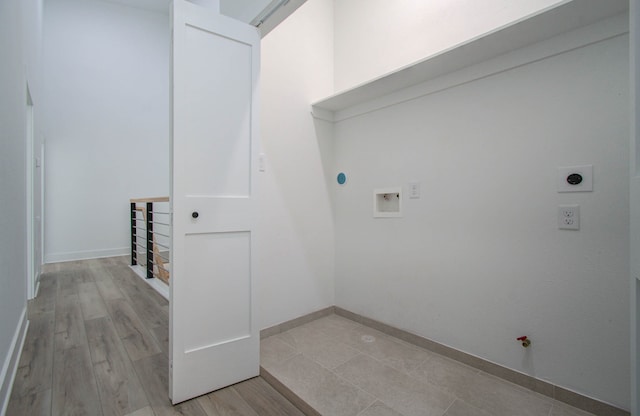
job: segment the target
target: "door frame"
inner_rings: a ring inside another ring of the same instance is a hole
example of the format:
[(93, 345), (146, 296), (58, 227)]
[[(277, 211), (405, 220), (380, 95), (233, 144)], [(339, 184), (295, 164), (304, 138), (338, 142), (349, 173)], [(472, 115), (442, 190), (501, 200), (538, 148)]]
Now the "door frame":
[(631, 95), (630, 106), (630, 182), (629, 186), (630, 220), (630, 248), (629, 252), (630, 280), (630, 331), (631, 415), (640, 416), (640, 370), (638, 366), (640, 362), (640, 118), (638, 114), (640, 106), (640, 0), (630, 0), (629, 15), (629, 47), (630, 91)]
[(25, 161), (26, 175), (26, 240), (27, 262), (27, 301), (36, 297), (38, 284), (37, 267), (35, 267), (36, 258), (35, 253), (36, 253), (35, 246), (36, 242), (34, 236), (36, 222), (34, 218), (34, 200), (35, 180), (34, 176), (35, 166), (35, 134), (34, 105), (28, 82), (26, 82), (26, 157)]

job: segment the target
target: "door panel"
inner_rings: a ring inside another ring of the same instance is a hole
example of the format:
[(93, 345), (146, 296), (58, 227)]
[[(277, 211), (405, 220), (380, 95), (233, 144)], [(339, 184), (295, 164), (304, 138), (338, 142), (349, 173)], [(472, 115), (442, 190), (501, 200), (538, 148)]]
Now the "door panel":
[[(211, 328), (211, 331), (201, 330), (188, 333), (184, 343), (187, 352), (251, 336), (251, 272), (250, 268), (251, 252), (250, 232), (237, 232), (233, 233), (212, 233), (187, 235), (185, 245), (186, 251), (196, 257), (206, 259), (206, 262), (191, 262), (185, 266), (186, 276), (197, 276), (202, 285), (188, 287), (186, 295), (191, 301), (189, 314), (197, 318), (192, 325), (198, 328)], [(233, 276), (225, 281), (224, 290), (220, 290), (218, 276)]]
[(259, 37), (255, 28), (182, 0), (175, 0), (172, 8), (171, 145), (171, 193), (172, 219), (170, 348), (171, 366), (170, 395), (174, 404), (258, 375), (259, 369), (259, 333), (255, 318), (253, 274), (254, 245), (253, 226), (256, 203), (253, 176), (257, 159), (257, 94), (259, 67)]
[[(185, 137), (185, 157), (189, 162), (186, 166), (186, 174), (193, 179), (187, 185), (185, 192), (190, 195), (200, 195), (204, 194), (220, 196), (228, 195), (241, 196), (248, 196), (250, 192), (251, 102), (252, 81), (251, 70), (252, 46), (191, 26), (186, 26), (186, 58), (188, 62), (185, 88), (191, 102), (190, 110), (186, 115), (186, 122), (192, 126), (192, 136)], [(202, 137), (209, 137), (206, 143), (190, 143)], [(220, 98), (212, 101), (212, 97)]]

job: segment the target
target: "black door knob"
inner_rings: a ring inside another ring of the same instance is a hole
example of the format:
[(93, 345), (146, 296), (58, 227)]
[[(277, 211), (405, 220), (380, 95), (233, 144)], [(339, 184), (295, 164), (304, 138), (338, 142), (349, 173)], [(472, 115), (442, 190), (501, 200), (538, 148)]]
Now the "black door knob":
[(193, 218), (195, 219), (199, 217), (199, 213), (196, 211), (195, 211), (191, 213), (192, 217)]

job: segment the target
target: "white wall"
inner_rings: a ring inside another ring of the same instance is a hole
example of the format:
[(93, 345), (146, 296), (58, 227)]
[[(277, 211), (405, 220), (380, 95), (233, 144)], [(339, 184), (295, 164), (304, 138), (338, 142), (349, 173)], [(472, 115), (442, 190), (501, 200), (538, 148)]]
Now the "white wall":
[[(350, 176), (346, 186), (336, 188), (336, 305), (421, 335), (438, 342), (624, 408), (629, 408), (629, 277), (628, 37), (621, 36), (407, 102), (340, 122), (335, 125), (335, 167)], [(402, 185), (406, 191), (408, 182), (421, 182), (421, 199), (406, 199), (403, 219), (372, 219), (372, 189)], [(594, 164), (594, 193), (556, 193), (556, 167)], [(581, 211), (581, 231), (560, 231), (555, 224), (558, 204), (579, 203)], [(523, 350), (514, 338), (526, 334), (534, 341), (531, 349)]]
[(129, 198), (168, 195), (169, 179), (169, 98), (169, 28), (167, 15), (108, 2), (92, 0), (47, 0), (45, 10), (45, 117), (46, 145), (45, 260), (49, 262), (129, 253)]
[(335, 0), (335, 89), (339, 92), (429, 56), (543, 9), (562, 2), (562, 0), (531, 0), (523, 1), (501, 0), (437, 0), (427, 1), (405, 0)]
[(334, 249), (332, 208), (325, 177), (325, 169), (331, 169), (331, 140), (322, 140), (332, 129), (326, 123), (316, 126), (310, 114), (309, 103), (332, 92), (333, 38), (332, 29), (333, 5), (331, 0), (309, 0), (292, 15), (264, 38), (262, 42), (261, 97), (261, 124), (262, 146), (267, 159), (267, 171), (260, 176), (261, 207), (259, 225), (259, 281), (261, 328), (268, 327), (334, 304)]
[(631, 28), (630, 34), (631, 42), (631, 89), (632, 98), (631, 113), (633, 117), (631, 121), (630, 150), (631, 157), (630, 182), (630, 261), (631, 266), (630, 281), (630, 291), (631, 305), (630, 309), (631, 321), (630, 329), (631, 343), (631, 370), (632, 374), (631, 391), (631, 407), (632, 415), (637, 416), (640, 411), (640, 396), (639, 392), (640, 386), (640, 327), (640, 117), (637, 112), (640, 108), (640, 0), (630, 0)]
[(39, 12), (42, 3), (37, 0), (22, 1), (11, 0), (0, 2), (0, 78), (0, 163), (0, 204), (2, 211), (0, 218), (0, 302), (0, 413), (4, 413), (20, 346), (20, 337), (26, 310), (26, 164), (26, 84), (30, 85), (33, 96), (39, 97), (39, 81), (37, 68), (41, 22)]

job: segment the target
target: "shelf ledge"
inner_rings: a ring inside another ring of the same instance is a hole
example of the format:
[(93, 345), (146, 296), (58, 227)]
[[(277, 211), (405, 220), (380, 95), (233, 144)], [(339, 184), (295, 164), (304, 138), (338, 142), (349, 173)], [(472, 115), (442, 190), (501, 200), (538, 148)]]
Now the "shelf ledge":
[(628, 0), (570, 0), (525, 17), (495, 30), (457, 45), (419, 61), (357, 86), (337, 93), (312, 104), (312, 114), (330, 122), (334, 119), (332, 113), (346, 109), (434, 79), (439, 77), (488, 60), (518, 49), (534, 44), (620, 14), (628, 11)]

